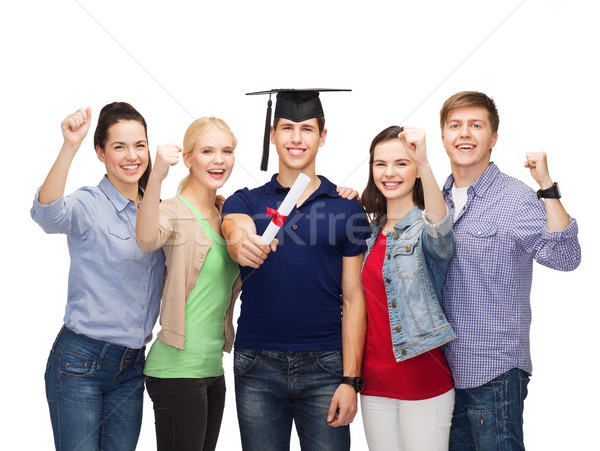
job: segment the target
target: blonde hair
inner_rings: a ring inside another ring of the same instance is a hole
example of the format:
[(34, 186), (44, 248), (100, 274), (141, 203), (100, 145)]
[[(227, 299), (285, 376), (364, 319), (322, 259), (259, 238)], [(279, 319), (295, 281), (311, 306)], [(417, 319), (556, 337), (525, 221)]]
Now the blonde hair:
[[(190, 124), (185, 133), (183, 143), (183, 153), (189, 153), (193, 152), (194, 147), (202, 132), (211, 128), (219, 128), (230, 134), (233, 142), (233, 148), (235, 149), (237, 145), (237, 139), (225, 121), (221, 119), (213, 117), (203, 117), (196, 120)], [(190, 181), (190, 175), (188, 174), (179, 184), (177, 192), (179, 195), (187, 187)]]

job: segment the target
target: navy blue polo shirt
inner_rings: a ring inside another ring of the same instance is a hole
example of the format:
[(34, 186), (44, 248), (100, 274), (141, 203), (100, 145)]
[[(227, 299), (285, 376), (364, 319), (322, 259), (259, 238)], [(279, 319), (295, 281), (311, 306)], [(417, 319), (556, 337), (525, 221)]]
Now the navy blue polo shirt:
[[(356, 200), (344, 200), (336, 193), (336, 186), (320, 175), (321, 185), (299, 208), (293, 209), (277, 236), (279, 244), (275, 253), (271, 252), (263, 265), (257, 269), (239, 266), (242, 279), (241, 313), (239, 318), (235, 346), (241, 349), (288, 351), (318, 351), (338, 349), (342, 348), (341, 333), (341, 306), (342, 257), (360, 255), (366, 251), (366, 240), (370, 235), (370, 226), (361, 204)], [(243, 214), (253, 217), (259, 236), (264, 232), (271, 218), (266, 215), (267, 207), (277, 209), (290, 189), (280, 185), (275, 174), (269, 183), (251, 190), (246, 188), (237, 191), (227, 199), (223, 207), (223, 216), (230, 214)]]

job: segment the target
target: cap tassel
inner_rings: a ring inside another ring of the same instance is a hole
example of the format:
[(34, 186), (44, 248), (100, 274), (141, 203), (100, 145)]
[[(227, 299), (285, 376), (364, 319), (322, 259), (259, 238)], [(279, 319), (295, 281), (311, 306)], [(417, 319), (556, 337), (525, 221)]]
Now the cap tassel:
[(266, 116), (265, 130), (263, 146), (263, 151), (260, 170), (267, 171), (269, 155), (270, 139), (271, 118), (272, 114), (272, 103), (271, 96), (269, 96), (268, 105)]

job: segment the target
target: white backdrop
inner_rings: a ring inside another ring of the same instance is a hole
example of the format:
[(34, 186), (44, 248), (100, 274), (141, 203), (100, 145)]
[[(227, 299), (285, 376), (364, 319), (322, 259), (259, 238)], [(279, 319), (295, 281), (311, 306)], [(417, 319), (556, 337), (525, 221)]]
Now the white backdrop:
[[(535, 186), (523, 164), (526, 151), (548, 151), (551, 176), (561, 184), (565, 208), (578, 219), (584, 258), (579, 270), (564, 274), (536, 267), (532, 292), (533, 322), (531, 330), (534, 370), (525, 412), (525, 437), (529, 450), (597, 450), (598, 396), (595, 377), (599, 294), (593, 281), (598, 269), (592, 258), (600, 249), (592, 232), (597, 220), (598, 120), (599, 89), (597, 9), (594, 2), (544, 0), (391, 2), (276, 2), (187, 2), (55, 0), (51, 2), (23, 0), (0, 5), (0, 124), (2, 148), (2, 234), (5, 238), (3, 266), (2, 385), (3, 416), (0, 449), (52, 449), (52, 435), (44, 392), (43, 375), (47, 354), (63, 319), (69, 259), (64, 236), (46, 236), (28, 215), (35, 189), (41, 184), (62, 143), (59, 125), (64, 116), (79, 107), (92, 106), (95, 121), (102, 105), (117, 100), (131, 102), (148, 120), (151, 148), (167, 140), (181, 143), (184, 131), (192, 119), (210, 114), (225, 119), (239, 138), (236, 167), (222, 194), (229, 195), (238, 187), (262, 185), (268, 178), (259, 168), (266, 98), (244, 96), (244, 92), (283, 87), (352, 87), (353, 93), (322, 95), (329, 132), (326, 146), (320, 150), (317, 170), (335, 182), (362, 190), (366, 182), (368, 145), (377, 132), (391, 124), (411, 124), (427, 130), (430, 160), (441, 184), (450, 170), (440, 139), (438, 112), (445, 98), (460, 90), (482, 90), (496, 99), (501, 118), (499, 140), (492, 156), (501, 169)], [(94, 156), (90, 131), (72, 166), (66, 191), (97, 183), (104, 169)], [(234, 405), (231, 356), (224, 357), (229, 389), (219, 450), (241, 450)], [(147, 397), (139, 449), (154, 449), (153, 411)], [(186, 170), (178, 165), (164, 184), (163, 197), (171, 197)], [(366, 446), (359, 413), (352, 427), (353, 450), (365, 450)], [(270, 170), (276, 170), (276, 156), (272, 156)]]

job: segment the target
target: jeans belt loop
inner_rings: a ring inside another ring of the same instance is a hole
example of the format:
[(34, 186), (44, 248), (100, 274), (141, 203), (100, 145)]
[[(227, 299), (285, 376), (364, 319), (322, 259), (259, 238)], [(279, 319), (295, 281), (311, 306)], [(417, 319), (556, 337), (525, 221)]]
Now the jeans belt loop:
[(96, 365), (96, 366), (99, 371), (101, 367), (101, 363), (104, 357), (104, 356), (108, 350), (109, 347), (111, 346), (110, 343), (105, 343), (103, 348), (101, 352), (98, 357), (98, 359)]

